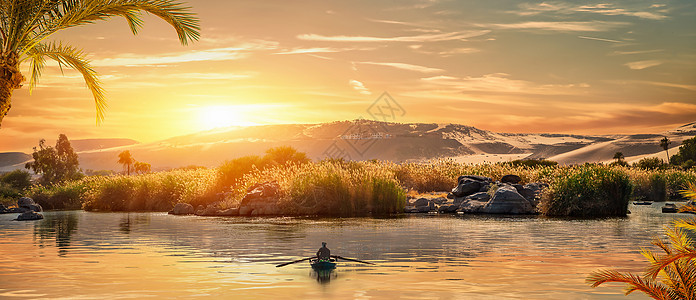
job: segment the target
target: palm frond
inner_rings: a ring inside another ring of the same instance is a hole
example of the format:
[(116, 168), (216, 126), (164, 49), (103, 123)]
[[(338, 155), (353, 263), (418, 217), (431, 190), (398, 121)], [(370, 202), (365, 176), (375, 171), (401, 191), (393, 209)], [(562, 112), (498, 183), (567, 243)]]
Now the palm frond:
[(81, 73), (94, 98), (96, 110), (96, 119), (98, 125), (104, 118), (104, 113), (107, 105), (103, 89), (95, 71), (92, 68), (89, 62), (82, 51), (69, 45), (52, 43), (48, 44), (39, 44), (34, 47), (26, 55), (31, 58), (31, 72), (30, 86), (35, 86), (44, 66), (46, 57), (56, 61), (60, 65), (66, 65), (76, 70)]
[(645, 293), (656, 299), (663, 299), (668, 300), (670, 299), (668, 290), (665, 286), (651, 281), (644, 280), (639, 276), (629, 273), (622, 273), (615, 270), (600, 270), (590, 274), (586, 281), (592, 285), (592, 287), (596, 287), (604, 283), (611, 282), (626, 283), (627, 287), (624, 293), (627, 295), (637, 290)]

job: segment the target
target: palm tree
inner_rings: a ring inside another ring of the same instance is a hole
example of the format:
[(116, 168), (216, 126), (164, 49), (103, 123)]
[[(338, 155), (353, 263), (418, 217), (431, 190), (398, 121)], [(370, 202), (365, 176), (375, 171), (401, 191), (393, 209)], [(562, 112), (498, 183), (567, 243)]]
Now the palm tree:
[(669, 144), (670, 146), (671, 142), (667, 137), (662, 137), (664, 138), (660, 140), (660, 147), (661, 147), (666, 151), (668, 164), (670, 163), (670, 158), (668, 152)]
[(135, 163), (136, 162), (134, 158), (132, 156), (129, 150), (126, 150), (118, 154), (119, 159), (117, 163), (124, 165), (124, 169), (128, 170), (127, 171), (127, 175), (130, 175), (131, 165)]
[[(696, 299), (696, 247), (693, 241), (686, 232), (696, 230), (696, 219), (680, 219), (674, 222), (672, 227), (666, 229), (666, 234), (670, 241), (670, 246), (660, 239), (656, 239), (651, 243), (663, 250), (667, 254), (662, 256), (645, 249), (642, 253), (650, 262), (650, 266), (642, 276), (629, 273), (622, 273), (615, 270), (602, 270), (591, 273), (587, 280), (594, 288), (606, 282), (619, 282), (627, 284), (625, 292), (626, 295), (637, 290), (645, 293), (655, 299)], [(685, 196), (696, 201), (696, 185), (690, 183), (687, 189), (681, 192)], [(686, 205), (681, 208), (681, 212), (691, 212), (696, 213), (696, 206)], [(656, 280), (659, 275), (662, 281)]]
[(612, 158), (617, 160), (617, 163), (619, 163), (623, 160), (624, 160), (625, 157), (623, 153), (621, 152), (616, 152)]
[(58, 42), (50, 42), (46, 40), (60, 30), (88, 24), (118, 16), (125, 18), (132, 32), (136, 35), (143, 23), (140, 12), (146, 12), (162, 19), (171, 25), (177, 33), (180, 41), (183, 45), (199, 38), (199, 20), (186, 6), (174, 0), (1, 0), (0, 6), (0, 125), (11, 106), (11, 97), (14, 90), (20, 88), (25, 79), (20, 70), (21, 65), (28, 61), (30, 65), (29, 86), (30, 92), (37, 84), (47, 58), (56, 61), (60, 67), (69, 66), (81, 73), (95, 100), (97, 124), (103, 120), (106, 103), (104, 92), (96, 73), (82, 51), (75, 47)]

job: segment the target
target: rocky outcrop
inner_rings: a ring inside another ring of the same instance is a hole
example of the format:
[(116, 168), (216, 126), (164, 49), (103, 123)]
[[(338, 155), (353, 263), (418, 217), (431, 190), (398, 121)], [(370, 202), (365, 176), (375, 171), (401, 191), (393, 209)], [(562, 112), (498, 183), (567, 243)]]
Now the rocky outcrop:
[(519, 184), (521, 180), (519, 176), (510, 174), (502, 177), (505, 182), (499, 181), (493, 182), (491, 178), (474, 175), (464, 175), (459, 177), (457, 186), (446, 197), (410, 199), (408, 206), (403, 210), (408, 213), (423, 213), (427, 212), (452, 213), (456, 212), (463, 213), (517, 214), (535, 214), (541, 191), (549, 185), (542, 183), (529, 183), (525, 185)]
[(39, 220), (44, 218), (42, 214), (35, 212), (37, 211), (30, 210), (18, 215), (18, 216), (16, 220), (19, 221), (24, 221)]
[(535, 213), (535, 208), (526, 198), (519, 194), (515, 187), (508, 185), (501, 185), (495, 192), (492, 198), (484, 205), (480, 211), (481, 213), (498, 214), (531, 214)]
[(280, 186), (274, 181), (270, 181), (257, 184), (249, 188), (246, 195), (241, 201), (238, 210), (239, 215), (246, 216), (271, 215), (276, 215), (281, 214), (281, 210), (278, 208), (279, 194)]
[(28, 211), (41, 212), (42, 208), (40, 204), (35, 203), (33, 199), (28, 197), (21, 197), (17, 202), (17, 206), (25, 212)]
[(172, 210), (168, 212), (169, 214), (178, 215), (189, 215), (194, 213), (195, 212), (194, 208), (191, 204), (185, 203), (177, 203)]

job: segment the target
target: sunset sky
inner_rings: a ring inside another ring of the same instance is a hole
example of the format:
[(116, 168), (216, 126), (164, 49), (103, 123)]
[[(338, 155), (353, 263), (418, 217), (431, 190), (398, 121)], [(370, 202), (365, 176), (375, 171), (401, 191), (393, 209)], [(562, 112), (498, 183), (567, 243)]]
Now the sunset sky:
[(459, 123), (493, 131), (609, 134), (614, 133), (658, 133), (696, 120), (696, 2), (689, 0), (671, 1), (531, 2), (509, 1), (336, 1), (255, 1), (187, 0), (201, 19), (201, 40), (185, 47), (180, 45), (171, 26), (149, 15), (139, 36), (133, 36), (122, 18), (63, 31), (53, 38), (84, 49), (101, 78), (110, 104), (103, 124), (95, 126), (95, 105), (78, 72), (66, 69), (63, 75), (56, 65), (47, 69), (32, 96), (25, 87), (14, 92), (12, 107), (0, 130), (0, 151), (29, 151), (44, 137), (52, 145), (60, 132), (72, 139), (95, 138), (128, 138), (148, 142), (223, 126), (290, 123), (314, 123), (370, 117), (365, 110), (386, 90), (406, 111), (398, 122)]

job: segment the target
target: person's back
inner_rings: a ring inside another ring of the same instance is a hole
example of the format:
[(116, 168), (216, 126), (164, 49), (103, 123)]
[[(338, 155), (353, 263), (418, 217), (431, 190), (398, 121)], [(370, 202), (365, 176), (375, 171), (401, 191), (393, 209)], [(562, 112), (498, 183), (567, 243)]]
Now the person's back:
[(330, 258), (330, 250), (326, 247), (326, 243), (324, 242), (322, 242), (322, 246), (318, 251), (316, 255), (320, 260), (329, 260)]

